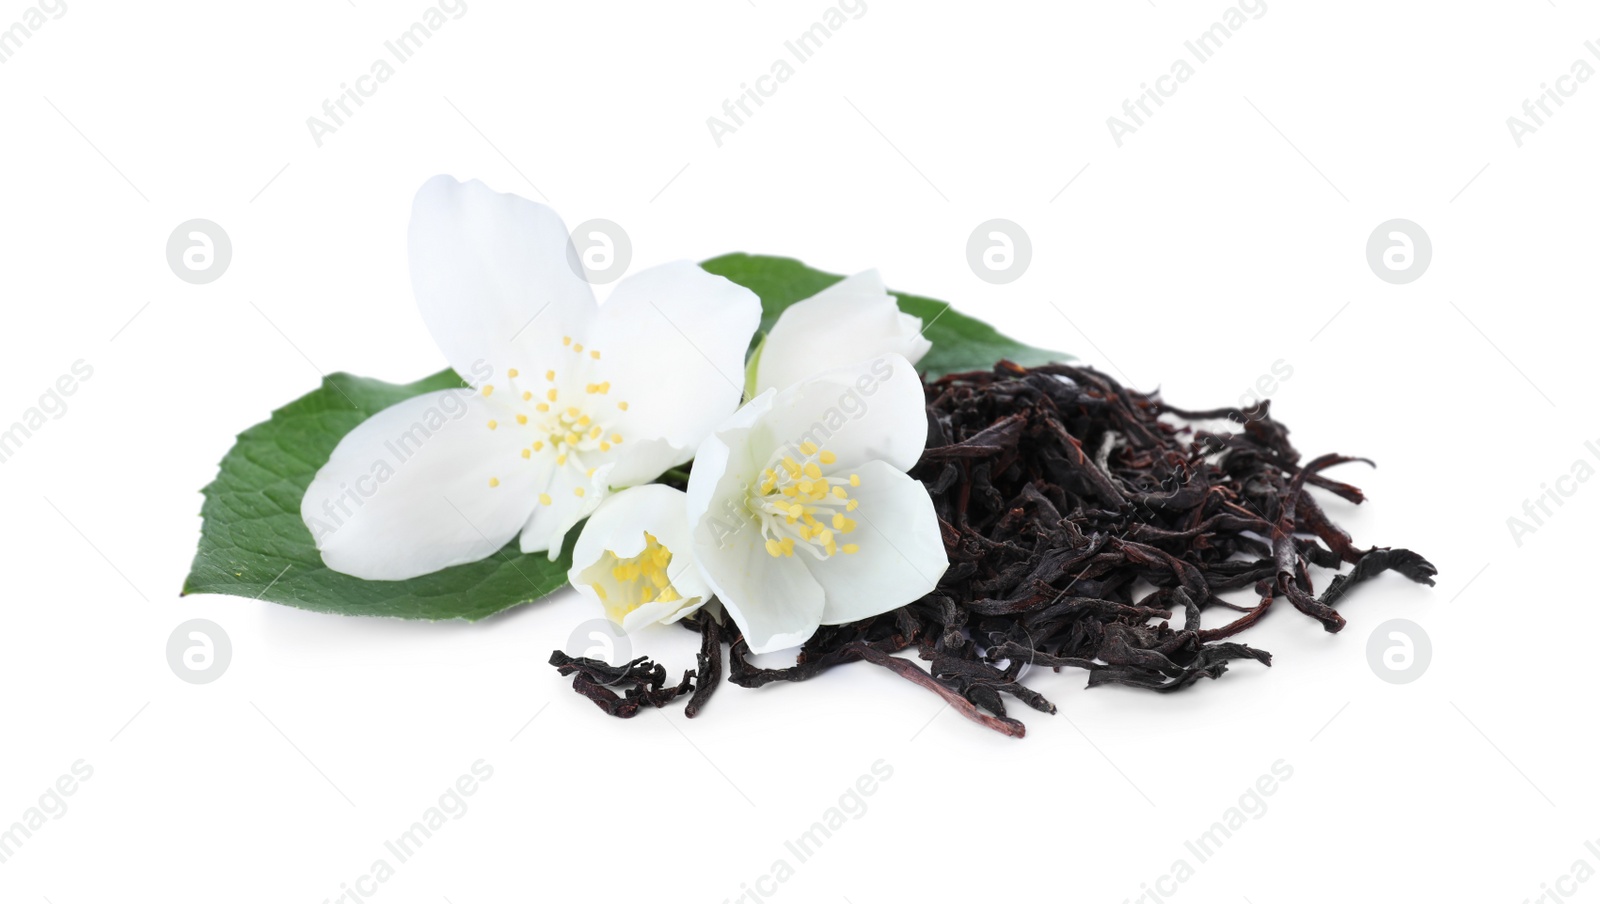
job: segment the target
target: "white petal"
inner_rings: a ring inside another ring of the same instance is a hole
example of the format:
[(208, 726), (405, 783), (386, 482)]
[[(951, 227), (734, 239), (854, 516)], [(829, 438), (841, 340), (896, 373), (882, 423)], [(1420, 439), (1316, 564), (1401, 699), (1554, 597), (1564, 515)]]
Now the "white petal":
[(633, 610), (625, 615), (621, 625), (624, 632), (631, 634), (653, 624), (673, 624), (694, 613), (705, 605), (706, 597), (700, 597), (686, 604), (682, 601), (658, 602), (647, 603)]
[(771, 409), (775, 393), (769, 391), (754, 398), (723, 422), (697, 449), (687, 488), (687, 512), (691, 525), (700, 525), (710, 514), (724, 523), (718, 528), (726, 532), (736, 526), (735, 510), (742, 510), (744, 491), (755, 481), (771, 450), (751, 448), (752, 429)]
[(810, 638), (820, 624), (824, 603), (823, 589), (808, 573), (798, 557), (771, 557), (765, 550), (758, 530), (748, 529), (729, 535), (719, 535), (703, 522), (695, 530), (695, 552), (707, 582), (743, 634), (753, 653), (765, 653), (796, 646)]
[(760, 420), (761, 436), (753, 441), (770, 449), (798, 447), (809, 440), (837, 455), (836, 469), (853, 467), (879, 459), (905, 472), (919, 460), (926, 443), (928, 427), (922, 383), (909, 361), (897, 354), (888, 354), (855, 365), (819, 374), (776, 394), (771, 411)]
[(661, 439), (636, 439), (614, 447), (609, 456), (616, 463), (610, 477), (610, 485), (618, 488), (643, 485), (655, 480), (667, 470), (690, 460), (694, 453), (694, 446), (684, 450)]
[(661, 485), (651, 485), (613, 494), (596, 508), (574, 545), (570, 578), (599, 561), (607, 551), (624, 558), (638, 555), (648, 544), (643, 534), (650, 533), (661, 539), (659, 531), (672, 529), (674, 520), (683, 521), (674, 539), (686, 540), (688, 532), (683, 492)]
[(501, 549), (521, 529), (550, 471), (540, 460), (521, 459), (519, 438), (504, 424), (491, 431), (488, 420), (511, 420), (501, 405), (468, 390), (447, 390), (421, 395), (380, 411), (346, 435), (314, 478), (302, 501), (302, 514), (329, 568), (368, 580), (402, 580), (486, 557)]
[(921, 319), (902, 312), (875, 269), (845, 278), (809, 298), (793, 304), (782, 313), (768, 335), (757, 369), (756, 390), (782, 389), (819, 373), (893, 352), (916, 364), (932, 345), (921, 333)]
[(663, 438), (684, 452), (691, 450), (736, 408), (742, 395), (745, 355), (761, 316), (759, 299), (749, 290), (685, 261), (647, 269), (622, 279), (600, 310), (592, 337), (611, 387), (609, 398), (627, 402), (629, 408), (616, 419), (621, 433), (629, 439)]
[(775, 393), (766, 392), (744, 405), (698, 447), (688, 487), (686, 507), (697, 561), (707, 583), (743, 633), (753, 652), (769, 652), (800, 644), (813, 635), (822, 615), (823, 597), (820, 587), (795, 557), (778, 559), (768, 555), (758, 526), (744, 505), (749, 486), (757, 479), (769, 450), (751, 444), (761, 419), (770, 413)]
[(617, 584), (608, 572), (616, 562), (605, 554), (624, 559), (639, 555), (647, 546), (646, 533), (673, 555), (666, 571), (672, 587), (682, 599), (668, 603), (648, 603), (626, 614), (622, 624), (627, 630), (658, 621), (674, 621), (702, 606), (711, 594), (694, 559), (686, 510), (686, 495), (681, 491), (661, 485), (648, 485), (625, 490), (611, 496), (594, 511), (575, 543), (569, 580), (583, 595), (604, 606), (595, 584), (613, 593)]
[(513, 195), (496, 193), (477, 181), (462, 183), (448, 176), (438, 176), (425, 183), (415, 198), (409, 233), (411, 272), (414, 290), (423, 319), (454, 370), (472, 382), (481, 384), (510, 368), (539, 372), (557, 360), (563, 336), (583, 335), (596, 313), (592, 290), (568, 262), (569, 233), (557, 213), (545, 206)]
[(605, 500), (608, 492), (608, 466), (600, 466), (592, 477), (572, 465), (555, 467), (545, 490), (551, 501), (548, 505), (536, 498), (530, 515), (526, 517), (520, 538), (520, 548), (523, 553), (547, 552), (552, 562), (559, 557), (564, 538), (573, 526), (587, 517)]
[(861, 486), (851, 489), (852, 497), (860, 501), (860, 507), (846, 516), (856, 520), (856, 529), (848, 535), (835, 534), (838, 544), (855, 543), (860, 550), (852, 555), (841, 552), (822, 560), (803, 557), (806, 566), (825, 592), (822, 624), (840, 624), (880, 614), (910, 603), (934, 589), (949, 563), (931, 498), (923, 484), (883, 462), (869, 462), (857, 468)]

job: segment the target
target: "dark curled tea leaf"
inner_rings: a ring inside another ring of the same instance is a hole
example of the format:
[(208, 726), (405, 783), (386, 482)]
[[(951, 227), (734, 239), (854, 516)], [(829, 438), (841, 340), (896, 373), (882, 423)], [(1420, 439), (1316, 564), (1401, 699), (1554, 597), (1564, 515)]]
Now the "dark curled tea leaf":
[[(572, 675), (574, 690), (587, 697), (608, 714), (624, 718), (635, 716), (641, 706), (662, 707), (676, 697), (689, 692), (693, 687), (693, 673), (686, 672), (682, 681), (676, 686), (665, 686), (666, 674), (664, 667), (653, 663), (646, 657), (641, 657), (621, 666), (612, 666), (600, 660), (572, 657), (559, 650), (552, 653), (550, 662), (562, 676)], [(624, 692), (620, 695), (612, 688), (621, 688)]]
[(703, 612), (679, 623), (702, 634), (702, 645), (697, 657), (697, 671), (685, 673), (678, 685), (666, 686), (666, 669), (644, 656), (620, 666), (614, 666), (599, 660), (574, 657), (560, 650), (552, 652), (549, 662), (563, 676), (573, 676), (573, 690), (588, 698), (608, 714), (622, 718), (630, 718), (637, 714), (641, 706), (663, 707), (676, 698), (693, 692), (685, 712), (691, 719), (700, 712), (722, 681), (722, 658), (723, 626), (708, 613)]
[(693, 694), (685, 709), (685, 715), (690, 718), (696, 717), (722, 681), (722, 625), (709, 613), (703, 612), (695, 618), (681, 623), (701, 631), (702, 645), (697, 657), (698, 665), (696, 677), (697, 684)]
[[(965, 718), (1010, 736), (1023, 737), (1024, 725), (1007, 714), (1006, 697), (1051, 714), (1055, 706), (1020, 681), (1029, 668), (1083, 668), (1090, 687), (1112, 684), (1170, 693), (1222, 674), (1239, 659), (1271, 665), (1271, 654), (1227, 639), (1252, 627), (1282, 598), (1333, 633), (1346, 623), (1335, 608), (1356, 585), (1391, 569), (1416, 582), (1432, 585), (1436, 568), (1410, 549), (1358, 547), (1309, 492), (1314, 487), (1355, 504), (1365, 500), (1359, 488), (1323, 476), (1324, 469), (1362, 459), (1326, 454), (1304, 464), (1266, 401), (1247, 409), (1180, 410), (1156, 395), (1131, 391), (1094, 369), (1055, 364), (1028, 369), (1004, 361), (992, 371), (952, 374), (927, 385), (929, 444), (912, 475), (928, 486), (940, 523), (951, 566), (934, 592), (900, 609), (852, 624), (823, 627), (801, 646), (795, 665), (773, 670), (752, 665), (742, 635), (705, 614), (688, 624), (703, 634), (691, 716), (721, 679), (720, 643), (730, 644), (728, 681), (752, 689), (777, 681), (803, 681), (844, 663), (868, 661), (934, 692)], [(576, 671), (574, 687), (614, 715), (631, 716), (642, 703), (659, 706), (689, 689), (691, 675), (677, 688), (664, 687), (664, 669), (641, 660), (620, 668), (562, 665), (562, 675)], [(1352, 564), (1317, 596), (1311, 568), (1337, 569)], [(1240, 614), (1212, 627), (1201, 627), (1204, 614), (1216, 608)], [(1221, 593), (1254, 590), (1253, 606), (1222, 598)], [(913, 650), (928, 668), (895, 654)], [(608, 686), (631, 682), (631, 689), (619, 697)], [(1224, 420), (1234, 429), (1210, 429)]]

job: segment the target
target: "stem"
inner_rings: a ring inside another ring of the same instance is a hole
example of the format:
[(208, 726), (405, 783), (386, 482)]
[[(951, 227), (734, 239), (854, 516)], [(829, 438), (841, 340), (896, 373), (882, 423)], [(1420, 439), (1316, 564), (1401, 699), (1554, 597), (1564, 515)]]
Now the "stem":
[(958, 713), (969, 720), (1012, 738), (1022, 738), (1025, 734), (1025, 726), (1021, 722), (1009, 718), (992, 716), (982, 712), (962, 695), (939, 682), (931, 675), (911, 661), (894, 656), (861, 642), (855, 642), (848, 645), (848, 650), (868, 662), (883, 667), (912, 682), (939, 695)]

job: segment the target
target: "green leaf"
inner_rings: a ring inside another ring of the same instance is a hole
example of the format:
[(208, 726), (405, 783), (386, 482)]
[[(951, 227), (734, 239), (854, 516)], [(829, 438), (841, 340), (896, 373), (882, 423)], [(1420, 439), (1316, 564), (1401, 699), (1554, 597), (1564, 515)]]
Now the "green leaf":
[(397, 385), (340, 373), (327, 377), (320, 388), (273, 412), (270, 420), (245, 430), (221, 462), (219, 475), (204, 491), (200, 545), (183, 592), (228, 594), (263, 599), (320, 612), (426, 619), (479, 619), (546, 595), (565, 585), (569, 556), (551, 563), (543, 553), (522, 555), (514, 541), (491, 558), (404, 581), (365, 581), (326, 568), (300, 515), (300, 502), (310, 481), (343, 436), (377, 411), (416, 395), (463, 385), (454, 372), (447, 370), (411, 384)]
[[(923, 319), (925, 336), (933, 346), (917, 367), (931, 379), (953, 372), (990, 369), (1003, 358), (1028, 367), (1072, 359), (1069, 355), (1026, 345), (1003, 335), (985, 323), (954, 311), (949, 303), (928, 298), (895, 292), (901, 310)], [(707, 260), (702, 267), (756, 292), (763, 304), (762, 333), (769, 332), (781, 313), (793, 303), (808, 298), (844, 277), (816, 270), (794, 259), (738, 253)]]

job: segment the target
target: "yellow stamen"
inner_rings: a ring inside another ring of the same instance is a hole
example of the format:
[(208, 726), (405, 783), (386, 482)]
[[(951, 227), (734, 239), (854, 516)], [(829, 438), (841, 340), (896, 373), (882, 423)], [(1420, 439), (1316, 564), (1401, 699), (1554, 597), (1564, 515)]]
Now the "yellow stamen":
[(490, 477), (488, 483), (491, 488), (497, 487), (500, 485), (500, 481), (494, 477)]
[(648, 603), (657, 602), (680, 602), (685, 598), (672, 586), (669, 568), (672, 558), (671, 551), (660, 544), (657, 538), (648, 533), (644, 534), (646, 545), (638, 554), (625, 559), (610, 551), (606, 552), (604, 557), (609, 566), (610, 576), (616, 583), (607, 594), (600, 594), (608, 616), (619, 623), (630, 612)]
[(539, 501), (541, 505), (550, 506), (553, 501), (549, 494), (545, 493), (541, 493), (539, 496)]
[(809, 547), (807, 551), (822, 558), (832, 557), (846, 547), (852, 552), (860, 548), (854, 544), (840, 544), (841, 535), (853, 532), (858, 524), (843, 513), (857, 509), (859, 502), (851, 497), (849, 488), (860, 486), (860, 475), (833, 477), (824, 475), (821, 464), (837, 462), (837, 455), (808, 440), (795, 447), (803, 457), (799, 460), (781, 453), (763, 470), (748, 493), (746, 507), (760, 519), (760, 530), (766, 551), (773, 556), (791, 556), (796, 543)]

